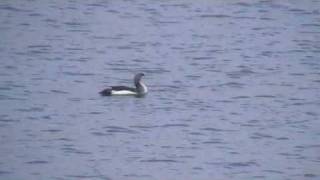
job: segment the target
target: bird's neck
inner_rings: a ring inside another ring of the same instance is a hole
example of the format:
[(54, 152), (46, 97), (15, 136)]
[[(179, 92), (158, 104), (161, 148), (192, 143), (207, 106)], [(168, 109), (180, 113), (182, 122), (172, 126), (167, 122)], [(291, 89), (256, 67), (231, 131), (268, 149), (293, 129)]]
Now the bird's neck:
[(147, 93), (147, 89), (146, 85), (141, 82), (137, 82), (139, 83), (135, 83), (138, 93), (144, 94)]

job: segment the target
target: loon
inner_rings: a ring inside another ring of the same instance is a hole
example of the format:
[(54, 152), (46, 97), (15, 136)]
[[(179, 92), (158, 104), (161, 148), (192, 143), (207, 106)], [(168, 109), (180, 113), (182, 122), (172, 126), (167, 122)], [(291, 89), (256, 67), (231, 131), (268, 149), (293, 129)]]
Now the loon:
[(124, 95), (134, 95), (139, 97), (143, 96), (147, 94), (148, 90), (145, 84), (141, 82), (141, 79), (144, 75), (144, 73), (139, 73), (134, 76), (134, 83), (136, 87), (136, 88), (124, 86), (112, 86), (103, 90), (100, 92), (99, 93), (103, 96)]

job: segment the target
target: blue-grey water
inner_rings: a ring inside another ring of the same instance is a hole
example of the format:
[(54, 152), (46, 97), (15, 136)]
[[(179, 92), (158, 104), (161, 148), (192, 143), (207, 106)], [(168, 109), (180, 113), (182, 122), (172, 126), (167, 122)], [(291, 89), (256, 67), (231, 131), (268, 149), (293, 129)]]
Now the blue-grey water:
[[(162, 0), (158, 1), (144, 0), (93, 0), (87, 1), (5, 0), (0, 2), (0, 179), (9, 180), (29, 179), (38, 180), (199, 180), (257, 180), (262, 179), (283, 180), (320, 179), (320, 2), (316, 0), (302, 1), (298, 0), (282, 1), (263, 0), (257, 1), (225, 0)], [(149, 93), (145, 98), (125, 97), (100, 97), (98, 92), (109, 85), (132, 85), (133, 75), (138, 72), (145, 72), (144, 82), (149, 86)]]

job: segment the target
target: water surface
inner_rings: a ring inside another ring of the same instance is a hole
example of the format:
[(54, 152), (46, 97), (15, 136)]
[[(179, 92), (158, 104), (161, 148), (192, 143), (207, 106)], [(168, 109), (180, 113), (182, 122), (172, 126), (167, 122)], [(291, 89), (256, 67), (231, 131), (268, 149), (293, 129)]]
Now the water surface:
[[(280, 179), (319, 179), (320, 161), (320, 18), (320, 1), (239, 1), (190, 1), (147, 1), (128, 0), (118, 1), (67, 1), (13, 0), (0, 2), (0, 179), (12, 180), (21, 179), (67, 179), (114, 180), (121, 179), (154, 180), (200, 179), (204, 180), (221, 179)], [(98, 92), (109, 85), (131, 85), (133, 75), (138, 72), (145, 72), (145, 80), (150, 92), (145, 98), (123, 97), (100, 97)]]

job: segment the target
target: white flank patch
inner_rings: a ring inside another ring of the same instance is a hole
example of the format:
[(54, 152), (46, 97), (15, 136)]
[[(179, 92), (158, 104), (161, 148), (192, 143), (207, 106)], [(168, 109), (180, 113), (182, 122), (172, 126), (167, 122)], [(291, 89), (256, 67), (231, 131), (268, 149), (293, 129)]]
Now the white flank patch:
[(126, 90), (116, 91), (112, 90), (111, 93), (113, 95), (137, 95), (137, 93), (130, 91)]

